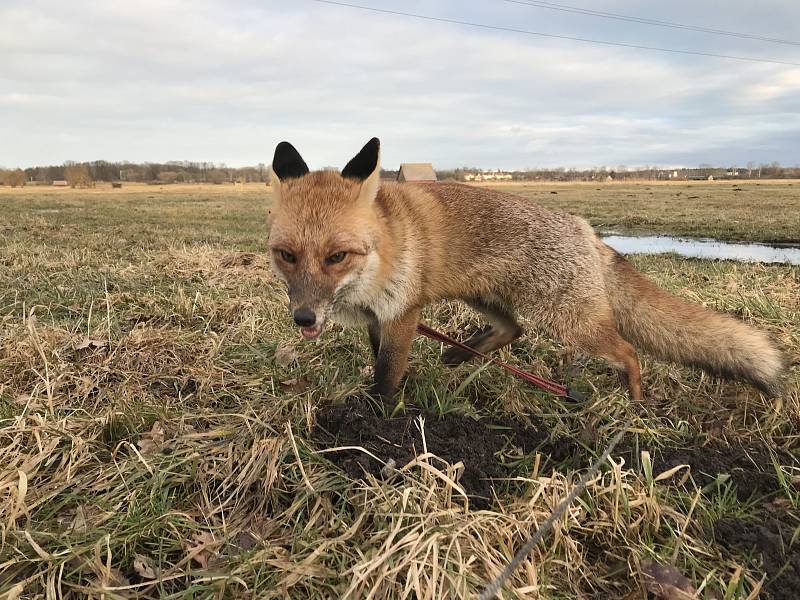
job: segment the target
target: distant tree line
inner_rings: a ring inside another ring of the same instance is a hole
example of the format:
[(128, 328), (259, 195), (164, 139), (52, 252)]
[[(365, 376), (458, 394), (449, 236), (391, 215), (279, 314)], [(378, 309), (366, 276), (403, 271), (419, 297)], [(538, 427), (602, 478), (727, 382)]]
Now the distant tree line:
[[(267, 182), (269, 177), (268, 165), (233, 168), (222, 163), (183, 161), (172, 161), (165, 163), (143, 163), (98, 161), (78, 163), (69, 161), (61, 165), (39, 166), (22, 169), (0, 169), (0, 184), (19, 188), (27, 184), (51, 184), (55, 181), (66, 181), (71, 187), (85, 187), (97, 182), (138, 182), (168, 184), (181, 183)], [(694, 168), (667, 169), (662, 167), (631, 168), (624, 165), (614, 167), (602, 166), (589, 169), (577, 169), (564, 167), (541, 169), (533, 168), (508, 172), (514, 181), (564, 181), (653, 180), (720, 179), (800, 178), (800, 167), (785, 167), (776, 162), (765, 164), (750, 163), (743, 167), (716, 167), (704, 164)], [(481, 169), (470, 167), (436, 171), (440, 180), (466, 181), (466, 175), (482, 173)], [(398, 170), (382, 169), (381, 178), (396, 179)]]
[(75, 163), (77, 164), (70, 164), (64, 168), (64, 177), (68, 184), (71, 188), (82, 187), (80, 188), (91, 187), (95, 184), (88, 169), (87, 165)]
[(73, 187), (89, 185), (93, 182), (110, 182), (189, 183), (258, 182), (266, 182), (269, 178), (267, 165), (261, 164), (256, 166), (236, 168), (228, 167), (223, 163), (182, 161), (172, 161), (165, 163), (146, 163), (112, 162), (100, 160), (80, 163), (69, 161), (61, 165), (37, 166), (24, 169), (8, 170), (0, 169), (0, 184), (11, 185), (12, 180), (20, 186), (26, 183), (49, 184), (55, 181), (68, 181)]
[[(581, 181), (636, 180), (676, 180), (699, 179), (759, 179), (800, 178), (800, 167), (785, 167), (776, 162), (761, 164), (750, 162), (744, 167), (719, 167), (703, 164), (695, 168), (683, 168), (671, 169), (654, 166), (639, 167), (635, 168), (624, 165), (613, 167), (601, 166), (588, 169), (580, 169), (560, 167), (545, 169), (533, 168), (508, 172), (514, 181)], [(451, 170), (437, 170), (437, 176), (439, 180), (451, 179), (464, 182), (467, 175), (482, 173), (481, 169), (470, 167), (463, 167)]]
[(0, 184), (12, 187), (21, 187), (25, 185), (26, 181), (25, 172), (20, 169), (16, 169), (14, 170), (0, 170)]

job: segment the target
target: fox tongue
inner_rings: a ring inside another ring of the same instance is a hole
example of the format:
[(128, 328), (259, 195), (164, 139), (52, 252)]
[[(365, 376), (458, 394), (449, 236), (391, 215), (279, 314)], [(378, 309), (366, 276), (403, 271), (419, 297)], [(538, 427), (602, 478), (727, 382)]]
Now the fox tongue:
[(311, 340), (316, 339), (321, 333), (323, 327), (317, 326), (312, 327), (307, 327), (301, 328), (301, 333), (304, 338)]

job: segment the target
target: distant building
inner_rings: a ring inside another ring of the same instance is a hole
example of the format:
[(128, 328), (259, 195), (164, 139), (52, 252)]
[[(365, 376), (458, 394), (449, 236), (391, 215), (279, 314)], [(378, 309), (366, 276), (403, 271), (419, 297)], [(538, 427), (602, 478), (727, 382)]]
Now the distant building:
[(437, 181), (436, 173), (431, 163), (401, 163), (397, 177), (397, 181), (404, 182), (433, 182)]
[(497, 169), (495, 170), (484, 171), (477, 173), (468, 173), (464, 175), (465, 181), (473, 181), (477, 182), (488, 181), (503, 181), (512, 180), (512, 174)]
[(65, 180), (54, 180), (52, 183), (53, 186), (60, 187), (68, 187), (68, 182)]

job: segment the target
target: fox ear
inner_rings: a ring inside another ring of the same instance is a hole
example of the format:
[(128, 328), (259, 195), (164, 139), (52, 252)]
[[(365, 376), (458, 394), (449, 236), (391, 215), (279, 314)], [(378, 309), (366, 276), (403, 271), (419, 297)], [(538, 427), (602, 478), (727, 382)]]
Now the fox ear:
[(341, 172), (342, 177), (363, 180), (367, 179), (375, 170), (379, 165), (379, 159), (380, 143), (378, 138), (374, 137), (368, 141), (356, 156), (350, 160)]
[(297, 150), (289, 143), (289, 142), (283, 141), (276, 146), (273, 160), (271, 166), (271, 175), (279, 181), (291, 178), (299, 178), (309, 173), (309, 169), (305, 162)]
[(270, 166), (270, 177), (272, 184), (274, 201), (280, 201), (280, 185), (282, 181), (292, 178), (298, 178), (308, 174), (309, 170), (305, 162), (297, 150), (288, 142), (282, 141), (276, 147), (273, 160)]
[(359, 198), (370, 202), (374, 200), (377, 193), (380, 181), (380, 143), (378, 138), (374, 137), (369, 140), (355, 157), (350, 160), (341, 172), (343, 178), (358, 180), (362, 182)]

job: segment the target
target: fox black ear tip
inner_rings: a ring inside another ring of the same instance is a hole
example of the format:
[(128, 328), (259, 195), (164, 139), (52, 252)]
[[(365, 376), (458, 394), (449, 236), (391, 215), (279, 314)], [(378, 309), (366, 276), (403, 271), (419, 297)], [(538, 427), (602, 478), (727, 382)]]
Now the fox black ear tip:
[(276, 147), (272, 163), (272, 169), (278, 179), (291, 178), (298, 178), (310, 173), (307, 165), (293, 145), (286, 141), (282, 141)]

